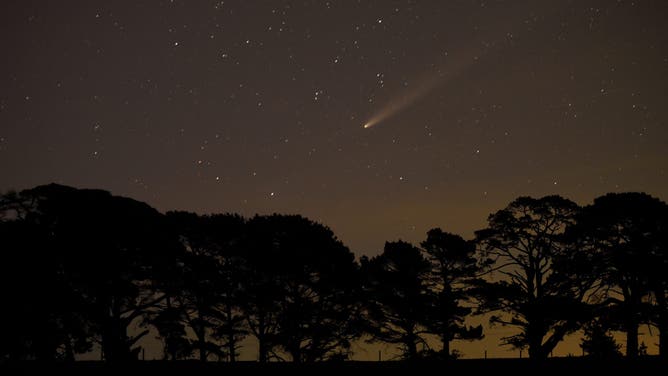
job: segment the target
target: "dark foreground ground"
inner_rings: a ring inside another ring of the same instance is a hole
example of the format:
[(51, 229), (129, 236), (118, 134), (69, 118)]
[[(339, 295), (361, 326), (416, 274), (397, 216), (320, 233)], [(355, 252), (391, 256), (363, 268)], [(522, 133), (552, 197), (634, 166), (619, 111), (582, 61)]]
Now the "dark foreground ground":
[(459, 360), (447, 362), (428, 361), (420, 362), (337, 362), (298, 365), (289, 363), (277, 363), (261, 364), (253, 362), (225, 363), (201, 363), (193, 361), (179, 361), (175, 362), (153, 361), (113, 364), (98, 362), (48, 363), (28, 362), (0, 364), (0, 375), (22, 374), (59, 375), (128, 375), (132, 374), (151, 375), (183, 375), (187, 376), (208, 375), (321, 375), (336, 374), (345, 376), (356, 375), (393, 375), (397, 374), (410, 376), (433, 375), (495, 375), (533, 375), (537, 376), (552, 375), (631, 375), (635, 376), (656, 375), (664, 375), (668, 369), (668, 362), (652, 357), (631, 361), (623, 359), (600, 361), (583, 358), (553, 358), (540, 362), (532, 361), (528, 359), (489, 359)]

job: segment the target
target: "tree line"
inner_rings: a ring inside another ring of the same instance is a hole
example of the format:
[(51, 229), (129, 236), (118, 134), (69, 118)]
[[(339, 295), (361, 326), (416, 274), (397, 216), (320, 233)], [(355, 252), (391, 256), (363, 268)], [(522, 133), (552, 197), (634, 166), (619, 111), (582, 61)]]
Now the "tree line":
[(449, 359), (458, 355), (450, 346), (454, 340), (478, 340), (484, 335), (482, 326), (467, 326), (468, 317), (488, 313), (492, 325), (512, 326), (514, 334), (502, 339), (502, 344), (528, 350), (530, 358), (543, 359), (567, 336), (583, 330), (582, 349), (592, 358), (622, 356), (611, 331), (625, 332), (626, 357), (636, 358), (642, 350), (638, 342), (640, 325), (648, 325), (658, 331), (660, 357), (668, 357), (668, 205), (645, 193), (611, 193), (597, 198), (584, 208), (561, 196), (521, 197), (489, 216), (487, 226), (469, 240), (435, 227), (418, 246), (404, 241), (388, 241), (380, 255), (358, 259), (327, 227), (298, 215), (270, 215), (245, 218), (236, 214), (200, 215), (181, 211), (162, 214), (146, 204), (99, 190), (78, 189), (52, 184), (0, 195), (0, 236), (2, 240), (0, 332), (0, 360), (70, 360), (99, 346), (105, 361), (136, 360), (142, 348), (137, 343), (152, 332), (162, 342), (165, 360), (237, 361), (244, 338), (255, 339), (258, 361), (283, 360), (303, 362), (349, 359), (356, 341), (379, 342), (397, 345), (404, 359)]

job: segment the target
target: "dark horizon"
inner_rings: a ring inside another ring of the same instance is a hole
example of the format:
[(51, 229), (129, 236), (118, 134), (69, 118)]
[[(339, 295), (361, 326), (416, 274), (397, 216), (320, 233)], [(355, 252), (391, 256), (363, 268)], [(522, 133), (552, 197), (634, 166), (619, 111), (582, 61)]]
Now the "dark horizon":
[[(502, 209), (489, 215), (487, 226), (470, 239), (433, 227), (419, 244), (388, 240), (381, 254), (371, 257), (354, 255), (329, 227), (299, 215), (275, 214), (245, 218), (235, 213), (203, 215), (181, 211), (161, 213), (142, 202), (97, 189), (81, 189), (51, 184), (0, 196), (0, 231), (6, 241), (4, 281), (6, 299), (16, 303), (18, 315), (4, 314), (0, 324), (14, 327), (0, 347), (0, 362), (24, 357), (48, 360), (48, 336), (66, 344), (56, 346), (60, 359), (97, 360), (106, 352), (106, 361), (199, 359), (220, 360), (225, 351), (225, 321), (230, 323), (231, 362), (257, 360), (257, 346), (267, 340), (269, 352), (259, 356), (260, 361), (299, 359), (306, 364), (328, 360), (403, 360), (489, 359), (583, 357), (594, 359), (617, 359), (651, 355), (666, 356), (665, 293), (668, 204), (643, 192), (608, 193), (584, 208), (561, 196), (518, 197)], [(104, 327), (119, 319), (122, 343), (114, 345)], [(120, 303), (117, 319), (106, 318), (106, 299)], [(259, 317), (273, 321), (269, 334), (257, 330)], [(543, 333), (530, 330), (537, 314), (543, 315)], [(310, 355), (315, 338), (330, 344)], [(310, 338), (306, 328), (319, 326), (319, 337)], [(45, 306), (33, 307), (41, 294), (47, 294)], [(299, 352), (290, 345), (291, 336), (298, 336)], [(33, 333), (25, 324), (44, 328)], [(307, 304), (295, 311), (290, 304)], [(647, 335), (642, 326), (658, 333)], [(183, 324), (195, 332), (181, 331)], [(208, 350), (197, 343), (206, 340)], [(71, 328), (71, 319), (81, 322)]]

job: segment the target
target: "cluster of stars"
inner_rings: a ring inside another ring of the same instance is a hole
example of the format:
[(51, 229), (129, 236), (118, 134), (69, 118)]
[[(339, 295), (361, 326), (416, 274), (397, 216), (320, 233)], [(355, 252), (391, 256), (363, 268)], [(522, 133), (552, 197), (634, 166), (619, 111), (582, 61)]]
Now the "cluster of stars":
[[(628, 1), (605, 4), (547, 3), (528, 7), (480, 1), (447, 6), (434, 2), (251, 2), (219, 1), (198, 4), (156, 1), (151, 6), (92, 3), (81, 9), (24, 9), (10, 25), (2, 40), (12, 49), (0, 87), (0, 167), (24, 171), (16, 183), (66, 179), (72, 184), (115, 188), (128, 195), (164, 192), (154, 204), (162, 208), (191, 207), (204, 211), (231, 210), (305, 212), (340, 227), (356, 248), (370, 248), (368, 241), (338, 214), (345, 208), (365, 216), (387, 206), (389, 214), (410, 217), (402, 228), (422, 230), (428, 220), (438, 222), (437, 214), (412, 213), (408, 208), (438, 206), (444, 212), (466, 211), (472, 201), (483, 199), (490, 211), (517, 195), (559, 193), (588, 199), (594, 193), (620, 189), (664, 189), (665, 87), (668, 58), (664, 44), (665, 26), (648, 10)], [(371, 127), (369, 119), (426, 86), (425, 94)], [(466, 223), (452, 230), (470, 231), (480, 223)], [(380, 224), (389, 235), (394, 225), (388, 220)], [(649, 182), (646, 188), (632, 182)]]

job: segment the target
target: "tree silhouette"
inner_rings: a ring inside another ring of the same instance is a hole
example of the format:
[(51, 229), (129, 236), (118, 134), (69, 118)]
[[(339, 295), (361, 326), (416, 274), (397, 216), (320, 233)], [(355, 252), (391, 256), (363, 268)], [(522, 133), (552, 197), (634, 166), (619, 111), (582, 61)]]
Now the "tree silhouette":
[(652, 304), (650, 315), (650, 322), (659, 330), (659, 356), (664, 359), (668, 359), (668, 205), (664, 202), (654, 198), (651, 199), (647, 198), (650, 202), (646, 211), (646, 221), (651, 222), (647, 226), (651, 232), (646, 233), (648, 245), (650, 249), (648, 275), (649, 290), (651, 291), (650, 300)]
[(235, 362), (239, 355), (240, 343), (248, 334), (248, 330), (245, 324), (245, 320), (241, 311), (241, 302), (244, 292), (244, 281), (246, 277), (244, 270), (243, 249), (240, 248), (246, 228), (246, 220), (238, 215), (234, 214), (212, 215), (208, 217), (207, 228), (215, 245), (213, 257), (218, 268), (217, 277), (217, 303), (215, 307), (215, 317), (218, 327), (213, 333), (214, 337), (221, 341), (221, 345), (225, 350), (220, 352), (231, 362)]
[[(243, 218), (236, 215), (223, 215), (199, 216), (193, 213), (181, 212), (168, 212), (167, 217), (173, 230), (178, 234), (185, 249), (179, 273), (181, 282), (175, 294), (167, 298), (163, 309), (151, 322), (159, 328), (164, 337), (177, 349), (173, 351), (187, 357), (189, 353), (196, 352), (200, 361), (206, 361), (211, 354), (234, 362), (238, 354), (239, 342), (245, 335), (238, 301), (241, 291), (240, 261), (237, 248), (245, 225)], [(194, 341), (187, 337), (186, 327), (195, 335)]]
[[(611, 193), (595, 199), (593, 204), (585, 208), (572, 231), (572, 236), (576, 237), (581, 246), (586, 246), (596, 253), (598, 268), (595, 273), (601, 280), (606, 289), (608, 317), (615, 320), (626, 333), (626, 356), (632, 358), (638, 356), (638, 328), (641, 323), (650, 321), (653, 315), (662, 339), (667, 333), (665, 292), (667, 268), (665, 238), (667, 211), (666, 204), (644, 193)], [(654, 303), (653, 308), (647, 301), (647, 297), (653, 297)]]
[(165, 299), (164, 306), (155, 313), (147, 318), (146, 322), (154, 326), (159, 334), (158, 338), (162, 340), (163, 344), (163, 360), (176, 360), (189, 358), (193, 352), (190, 340), (187, 335), (186, 328), (183, 317), (183, 311), (179, 305), (173, 302), (175, 300), (173, 290)]
[(278, 329), (278, 321), (277, 317), (280, 309), (280, 301), (283, 295), (282, 282), (279, 278), (278, 263), (281, 257), (272, 238), (272, 229), (267, 222), (257, 216), (248, 222), (248, 227), (243, 242), (246, 279), (244, 285), (244, 295), (245, 299), (241, 302), (243, 315), (247, 322), (250, 332), (256, 339), (258, 343), (258, 361), (263, 363), (269, 360), (276, 345), (275, 340)]
[(61, 286), (53, 293), (60, 298), (69, 290), (75, 294), (70, 310), (78, 315), (82, 326), (88, 326), (101, 345), (105, 358), (110, 361), (136, 359), (139, 349), (135, 344), (148, 333), (147, 329), (137, 332), (128, 330), (131, 324), (141, 325), (141, 319), (164, 298), (158, 278), (173, 262), (178, 243), (167, 231), (162, 215), (147, 205), (127, 198), (112, 196), (108, 192), (97, 190), (83, 190), (53, 184), (19, 192), (22, 214), (15, 216), (37, 224), (46, 230), (49, 254), (46, 260), (51, 266), (55, 266), (66, 287)]
[(475, 254), (475, 244), (464, 240), (460, 236), (444, 232), (438, 227), (427, 232), (427, 239), (421, 243), (427, 259), (430, 263), (431, 269), (429, 276), (430, 289), (435, 298), (433, 309), (429, 317), (428, 327), (434, 333), (439, 336), (442, 344), (442, 355), (447, 358), (451, 356), (450, 346), (451, 340), (474, 340), (483, 338), (482, 326), (468, 327), (464, 324), (466, 317), (472, 313), (473, 307), (461, 305), (468, 300), (472, 282), (477, 279), (477, 275), (480, 270)]
[[(40, 223), (38, 218), (30, 212), (5, 201), (0, 209), (3, 218), (0, 222), (0, 239), (2, 239), (2, 262), (0, 262), (0, 291), (3, 301), (3, 307), (0, 312), (0, 363), (4, 360), (74, 360), (75, 355), (89, 351), (92, 347), (92, 337), (94, 333), (82, 309), (82, 297), (70, 288), (67, 277), (63, 273), (64, 268), (63, 261), (56, 252), (51, 249), (49, 229)], [(19, 208), (20, 214), (14, 211)]]
[(503, 279), (487, 282), (478, 291), (484, 303), (482, 309), (508, 314), (492, 316), (491, 322), (520, 328), (520, 333), (503, 339), (504, 343), (520, 348), (527, 347), (531, 358), (545, 358), (564, 337), (578, 328), (578, 323), (573, 314), (584, 297), (584, 290), (576, 291), (553, 277), (553, 262), (563, 253), (565, 248), (561, 241), (565, 228), (572, 223), (579, 208), (575, 203), (558, 196), (548, 196), (541, 198), (521, 197), (512, 202), (504, 209), (490, 215), (488, 228), (476, 232), (476, 238), (481, 250), (481, 256), (493, 260), (490, 277), (500, 273)]
[(621, 345), (617, 344), (613, 336), (609, 334), (609, 329), (605, 327), (601, 321), (596, 320), (588, 323), (584, 326), (584, 336), (580, 345), (586, 355), (593, 358), (602, 359), (616, 358), (621, 356), (620, 349)]
[[(609, 333), (612, 329), (626, 332), (626, 356), (635, 357), (647, 350), (638, 344), (638, 326), (645, 323), (659, 329), (659, 355), (668, 357), (668, 204), (643, 193), (612, 193), (598, 198), (584, 209), (556, 195), (540, 198), (520, 197), (488, 218), (489, 227), (476, 232), (475, 243), (436, 228), (429, 231), (421, 249), (402, 241), (386, 243), (382, 254), (370, 259), (363, 256), (360, 267), (353, 255), (327, 227), (297, 215), (256, 216), (248, 220), (233, 214), (200, 215), (186, 212), (170, 212), (164, 216), (146, 204), (98, 190), (78, 189), (53, 184), (0, 195), (0, 237), (3, 241), (0, 286), (4, 304), (0, 312), (0, 362), (20, 360), (71, 360), (99, 345), (106, 361), (137, 360), (141, 342), (153, 327), (163, 341), (165, 359), (237, 360), (242, 340), (250, 334), (257, 340), (259, 360), (288, 359), (300, 363), (349, 358), (353, 341), (366, 334), (372, 340), (400, 346), (404, 359), (457, 357), (450, 342), (482, 338), (482, 327), (466, 327), (466, 320), (472, 313), (493, 312), (491, 322), (516, 327), (518, 332), (502, 341), (520, 348), (528, 347), (530, 358), (545, 358), (566, 335), (584, 328), (581, 348), (594, 359), (618, 357), (619, 347)], [(441, 354), (431, 351), (427, 338), (440, 338)], [(475, 308), (473, 297), (481, 304)]]
[(386, 243), (382, 254), (369, 260), (363, 259), (362, 268), (365, 278), (365, 292), (368, 329), (373, 341), (378, 341), (400, 345), (403, 352), (403, 358), (412, 360), (418, 358), (418, 344), (428, 347), (423, 336), (429, 332), (426, 327), (433, 301), (427, 286), (430, 270), (430, 264), (423, 256), (419, 249), (406, 242), (398, 241)]
[(275, 350), (281, 350), (288, 353), (294, 362), (311, 362), (325, 359), (349, 350), (352, 339), (358, 335), (355, 329), (356, 309), (357, 267), (353, 255), (334, 235), (328, 228), (300, 216), (255, 216), (250, 220), (245, 255), (250, 274), (244, 292), (246, 298), (244, 310), (250, 329), (258, 340), (260, 352), (259, 361), (266, 361), (270, 355), (279, 356)]

